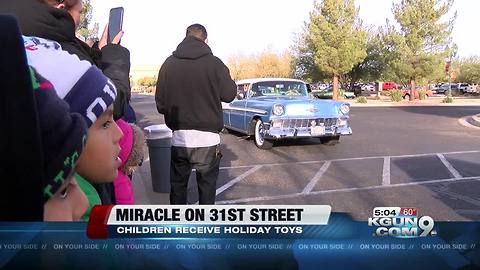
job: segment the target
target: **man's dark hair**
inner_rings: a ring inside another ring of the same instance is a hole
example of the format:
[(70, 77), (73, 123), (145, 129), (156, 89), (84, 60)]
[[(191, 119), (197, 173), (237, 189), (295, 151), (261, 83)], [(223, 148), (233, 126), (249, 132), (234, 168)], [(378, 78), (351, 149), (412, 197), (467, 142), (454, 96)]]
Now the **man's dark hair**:
[(204, 41), (207, 39), (207, 33), (206, 29), (203, 25), (199, 24), (193, 24), (188, 27), (186, 31), (186, 36), (192, 36)]
[(67, 10), (67, 11), (69, 10), (76, 5), (81, 0), (37, 0), (42, 3), (47, 4), (54, 7), (60, 4), (64, 3)]

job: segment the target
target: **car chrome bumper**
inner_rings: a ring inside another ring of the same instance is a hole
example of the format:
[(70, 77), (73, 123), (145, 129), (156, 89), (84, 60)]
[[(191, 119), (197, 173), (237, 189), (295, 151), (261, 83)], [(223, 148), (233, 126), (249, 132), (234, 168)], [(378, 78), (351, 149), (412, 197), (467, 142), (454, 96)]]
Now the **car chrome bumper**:
[(352, 134), (352, 129), (348, 126), (344, 126), (340, 127), (326, 127), (324, 134), (312, 134), (312, 130), (310, 127), (304, 128), (306, 127), (300, 128), (278, 128), (266, 127), (267, 129), (265, 132), (265, 138), (270, 139), (294, 138), (322, 137), (331, 136), (347, 136)]

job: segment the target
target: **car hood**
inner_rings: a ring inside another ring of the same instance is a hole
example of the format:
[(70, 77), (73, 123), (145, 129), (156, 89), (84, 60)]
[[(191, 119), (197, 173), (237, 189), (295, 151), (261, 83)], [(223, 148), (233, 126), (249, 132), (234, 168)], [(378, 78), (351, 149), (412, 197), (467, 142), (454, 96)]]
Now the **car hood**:
[(336, 117), (340, 114), (339, 109), (342, 104), (348, 104), (348, 103), (330, 100), (322, 100), (306, 98), (292, 97), (261, 97), (248, 100), (248, 108), (261, 109), (270, 112), (273, 105), (278, 104), (283, 105), (285, 108), (284, 116), (288, 117), (292, 116), (303, 117), (319, 116), (324, 117)]

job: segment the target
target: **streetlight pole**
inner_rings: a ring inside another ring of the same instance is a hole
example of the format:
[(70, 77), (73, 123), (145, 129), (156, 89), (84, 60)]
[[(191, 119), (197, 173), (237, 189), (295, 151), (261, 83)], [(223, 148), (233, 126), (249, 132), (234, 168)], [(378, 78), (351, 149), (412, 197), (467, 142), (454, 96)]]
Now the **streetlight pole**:
[(447, 96), (448, 98), (452, 98), (451, 89), (451, 71), (452, 57), (453, 53), (450, 54), (448, 65), (449, 65), (448, 71), (449, 81), (448, 95)]
[(452, 98), (451, 87), (451, 83), (452, 65), (452, 61), (453, 57), (455, 57), (457, 52), (457, 48), (456, 44), (454, 44), (450, 53), (448, 65), (448, 69), (449, 83), (448, 94), (447, 96), (449, 99)]
[(450, 98), (452, 97), (452, 71), (450, 71), (450, 70), (452, 63), (452, 56), (450, 53), (450, 59), (448, 61), (448, 66), (449, 64), (448, 71), (448, 92), (447, 97)]

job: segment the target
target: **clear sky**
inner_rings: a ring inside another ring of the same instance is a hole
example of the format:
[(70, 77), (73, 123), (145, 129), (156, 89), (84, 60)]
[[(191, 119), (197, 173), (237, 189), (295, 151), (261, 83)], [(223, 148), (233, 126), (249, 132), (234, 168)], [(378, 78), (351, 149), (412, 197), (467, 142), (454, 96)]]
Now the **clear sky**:
[[(184, 37), (186, 27), (194, 23), (201, 23), (207, 28), (209, 44), (215, 54), (226, 62), (230, 56), (239, 54), (248, 55), (268, 49), (280, 52), (292, 46), (295, 34), (300, 32), (304, 23), (308, 19), (309, 13), (313, 8), (313, 0), (245, 0), (239, 1), (221, 0), (91, 0), (94, 11), (92, 22), (99, 22), (101, 31), (107, 23), (110, 8), (119, 6), (123, 6), (125, 10), (123, 28), (126, 33), (121, 43), (130, 49), (133, 65), (160, 65), (171, 53)], [(453, 34), (454, 42), (458, 44), (459, 49), (458, 53), (460, 57), (480, 55), (480, 39), (478, 27), (480, 19), (480, 0), (456, 0), (453, 9), (457, 11), (458, 15)], [(393, 22), (393, 16), (391, 10), (393, 0), (356, 0), (356, 5), (360, 7), (360, 16), (365, 24), (375, 26), (384, 25), (387, 17)]]

